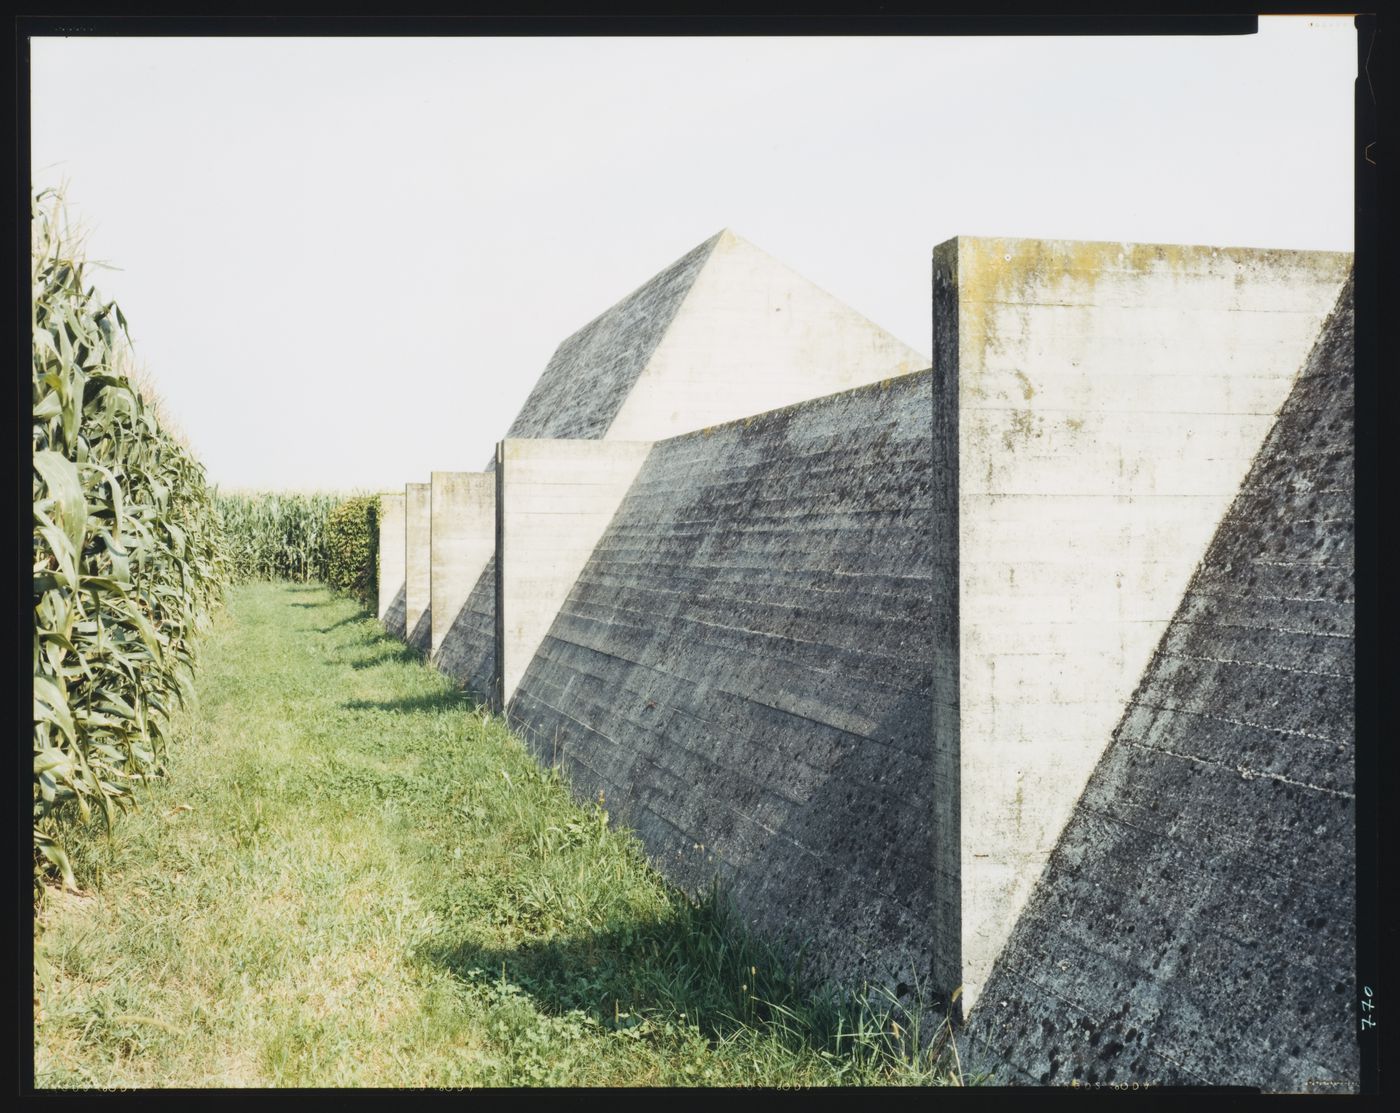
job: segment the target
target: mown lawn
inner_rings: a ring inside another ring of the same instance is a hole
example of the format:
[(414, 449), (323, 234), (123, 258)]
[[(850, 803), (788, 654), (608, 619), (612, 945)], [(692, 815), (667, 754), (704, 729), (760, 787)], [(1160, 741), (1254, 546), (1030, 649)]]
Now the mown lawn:
[(600, 806), (576, 807), (557, 777), (541, 768), (514, 738), (349, 602), (316, 585), (260, 584), (237, 588), (205, 644), (195, 707), (180, 717), (167, 780), (141, 793), (141, 811), (122, 815), (110, 840), (99, 827), (70, 837), (81, 895), (49, 890), (39, 912), (36, 939), (36, 1083), (42, 1087), (677, 1085), (947, 1083), (959, 1080), (955, 1062), (908, 1030), (910, 1017), (867, 1004), (839, 1007), (730, 925), (721, 899), (694, 905), (651, 870), (632, 835), (610, 829)]

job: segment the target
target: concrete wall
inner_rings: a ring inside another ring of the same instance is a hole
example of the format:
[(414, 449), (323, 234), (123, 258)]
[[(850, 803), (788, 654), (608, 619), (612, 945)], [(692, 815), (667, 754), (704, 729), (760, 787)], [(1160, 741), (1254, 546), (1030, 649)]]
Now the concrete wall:
[(1296, 384), (1165, 632), (1040, 882), (969, 1021), (964, 1055), (970, 1069), (994, 1069), (999, 1081), (1064, 1085), (1074, 1081), (1258, 1086), (1269, 1090), (1339, 1092), (1358, 1086), (1355, 951), (1352, 323), (1349, 289)]
[(467, 599), (443, 635), (433, 661), (438, 670), (459, 681), (465, 689), (488, 706), (498, 706), (500, 689), (497, 655), (497, 595), (495, 547), (470, 591)]
[[(934, 612), (933, 577), (955, 540), (936, 529), (930, 496), (933, 377), (928, 371), (657, 443), (548, 629), (509, 705), (509, 720), (543, 760), (564, 764), (581, 799), (603, 794), (611, 815), (641, 834), (652, 860), (692, 893), (722, 875), (749, 923), (777, 938), (812, 943), (807, 953), (827, 974), (852, 980), (884, 978), (892, 989), (929, 988), (932, 904), (938, 898), (930, 734), (938, 643), (953, 628), (948, 616)], [(513, 569), (516, 553), (507, 539), (503, 567)]]
[(380, 495), (379, 541), (379, 576), (378, 617), (390, 633), (403, 638), (405, 631), (405, 501), (403, 493), (387, 493)]
[(497, 469), (498, 499), (496, 648), (499, 683), (498, 706), (506, 705), (574, 583), (650, 450), (649, 442), (542, 440), (505, 440), (500, 446)]
[[(646, 442), (928, 367), (929, 360), (732, 232), (724, 229), (682, 257), (561, 343), (510, 428), (507, 439), (599, 439)], [(501, 647), (496, 646), (495, 563), (490, 561), (446, 630), (432, 633), (434, 663), (482, 697), (499, 697)]]
[(495, 478), (487, 473), (432, 472), (430, 479), (430, 599), (431, 655), (435, 663), (449, 631), (467, 603), (473, 589), (495, 551)]
[(935, 319), (957, 336), (934, 337), (941, 370), (956, 371), (960, 615), (958, 737), (963, 1004), (970, 1008), (1183, 593), (1195, 567), (1237, 491), (1339, 291), (1350, 257), (1341, 254), (965, 238), (939, 246), (934, 257)]
[(928, 367), (930, 359), (892, 336), (781, 263), (726, 229), (703, 243), (561, 343), (511, 427), (507, 438), (573, 438), (651, 441)]
[(405, 609), (406, 641), (412, 646), (425, 652), (430, 648), (431, 626), (430, 593), (431, 545), (431, 485), (427, 483), (408, 483), (405, 488), (405, 523), (406, 539), (405, 562)]

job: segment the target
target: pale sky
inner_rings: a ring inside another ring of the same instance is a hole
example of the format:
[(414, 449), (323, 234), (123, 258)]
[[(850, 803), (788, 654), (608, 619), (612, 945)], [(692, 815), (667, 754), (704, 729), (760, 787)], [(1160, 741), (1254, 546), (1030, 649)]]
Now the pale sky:
[(121, 269), (93, 272), (100, 290), (121, 302), (143, 361), (215, 482), (228, 489), (395, 490), (436, 470), (480, 470), (560, 341), (719, 229), (728, 226), (921, 351), (931, 351), (930, 250), (955, 234), (1352, 250), (1354, 27), (1350, 18), (1261, 18), (1259, 35), (1234, 37), (934, 38), (45, 38), (31, 40), (34, 184), (66, 182), (73, 213), (90, 230), (88, 253)]

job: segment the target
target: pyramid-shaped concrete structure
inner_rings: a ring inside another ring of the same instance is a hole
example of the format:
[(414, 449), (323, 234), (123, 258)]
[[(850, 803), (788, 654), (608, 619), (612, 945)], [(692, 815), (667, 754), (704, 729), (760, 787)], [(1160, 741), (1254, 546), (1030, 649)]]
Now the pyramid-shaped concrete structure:
[[(726, 228), (691, 250), (561, 343), (507, 433), (505, 440), (651, 442), (927, 369), (931, 361), (807, 279)], [(497, 561), (488, 559), (464, 603), (454, 597), (432, 621), (435, 664), (479, 694), (491, 695), (500, 679), (495, 653), (498, 634), (495, 602)], [(485, 470), (497, 469), (494, 456)]]
[(702, 243), (561, 343), (507, 433), (507, 438), (656, 440), (929, 367), (930, 358), (900, 341), (794, 271), (726, 228)]

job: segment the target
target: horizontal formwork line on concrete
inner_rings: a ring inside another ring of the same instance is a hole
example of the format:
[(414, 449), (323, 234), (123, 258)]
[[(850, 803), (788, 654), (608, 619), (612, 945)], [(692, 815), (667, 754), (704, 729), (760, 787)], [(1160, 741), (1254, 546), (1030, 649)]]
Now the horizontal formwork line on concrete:
[(711, 611), (738, 606), (774, 608), (776, 614), (802, 611), (802, 618), (859, 613), (884, 621), (895, 621), (906, 615), (909, 607), (937, 608), (933, 577), (919, 581), (915, 591), (887, 590), (891, 586), (877, 581), (817, 584), (805, 576), (773, 577), (759, 583), (736, 577), (719, 580), (707, 577), (629, 577), (624, 569), (595, 565), (578, 580), (567, 598), (595, 606), (617, 605), (649, 613), (669, 613), (694, 608)]
[[(674, 706), (676, 716), (686, 718), (709, 731), (736, 740), (758, 752), (771, 754), (773, 763), (800, 765), (811, 773), (816, 783), (824, 782), (831, 774), (832, 766), (819, 765), (807, 760), (802, 750), (789, 747), (782, 753), (770, 743), (765, 743), (715, 719), (707, 719), (681, 706)], [(878, 747), (912, 764), (925, 765), (931, 761), (927, 754), (916, 754), (885, 742), (853, 734), (825, 724), (817, 724), (857, 744), (864, 753), (872, 747)], [(890, 789), (882, 778), (867, 775), (864, 779), (849, 781), (878, 797), (880, 802), (898, 803), (901, 798), (899, 792)], [(679, 742), (679, 747), (707, 762), (742, 776), (751, 776), (750, 772), (737, 765), (719, 760), (716, 755), (726, 751), (716, 744), (714, 753), (706, 753)], [(780, 712), (806, 730), (813, 720)], [(806, 799), (778, 795), (796, 804), (805, 804)], [(876, 766), (880, 759), (867, 758), (861, 765)], [(755, 781), (761, 788), (767, 783)], [(729, 748), (735, 752), (740, 752), (734, 747)]]
[[(1134, 868), (1124, 870), (1119, 886), (1102, 876), (1096, 876), (1094, 885), (1081, 887), (1072, 905), (1074, 916), (1060, 917), (1060, 935), (1088, 945), (1111, 959), (1142, 952), (1128, 934), (1119, 942), (1095, 929), (1107, 920), (1123, 916), (1123, 909), (1131, 909), (1141, 877), (1157, 865), (1183, 853), (1200, 857), (1203, 848), (1166, 830), (1145, 826), (1086, 805), (1084, 810), (1097, 819), (1096, 827), (1125, 826), (1147, 835), (1156, 849), (1151, 861), (1134, 862)], [(1199, 827), (1189, 822), (1178, 822), (1190, 835), (1190, 839), (1209, 839), (1213, 850), (1239, 861), (1240, 871), (1248, 873), (1255, 885), (1233, 889), (1230, 898), (1258, 923), (1270, 923), (1278, 914), (1280, 903), (1298, 904), (1293, 875), (1270, 869), (1271, 861), (1254, 853), (1248, 839), (1216, 829), (1204, 836)], [(1313, 900), (1301, 900), (1307, 911), (1330, 904), (1330, 892), (1313, 888)], [(1079, 869), (1065, 868), (1066, 877), (1084, 882), (1084, 875)]]
[[(867, 504), (837, 509), (802, 510), (785, 514), (765, 513), (761, 515), (750, 513), (762, 502), (784, 502), (783, 498), (752, 501), (742, 507), (727, 507), (728, 510), (741, 509), (745, 511), (743, 528), (748, 529), (759, 524), (805, 522), (816, 520), (829, 520), (837, 522), (850, 517), (879, 516), (899, 521), (910, 518), (916, 514), (931, 512), (934, 508), (932, 502), (920, 501), (901, 502), (887, 506), (871, 506)], [(661, 536), (674, 536), (674, 531), (686, 528), (734, 524), (733, 514), (716, 513), (707, 517), (674, 516), (668, 519), (668, 533)], [(623, 516), (618, 519), (619, 524), (631, 524), (623, 507)]]
[[(739, 693), (721, 686), (707, 685), (708, 691), (761, 706), (772, 712), (798, 721), (816, 724), (855, 739), (915, 758), (925, 758), (925, 754), (841, 725), (778, 706), (746, 693)], [(614, 654), (602, 649), (573, 642), (563, 642), (565, 646), (576, 647), (596, 655), (618, 661), (629, 667), (643, 669), (697, 687), (705, 682), (704, 678), (696, 678), (670, 672)], [(590, 672), (575, 665), (569, 665), (570, 670), (601, 683), (616, 683), (615, 678), (603, 674)], [(534, 682), (532, 678), (527, 678), (521, 689), (527, 688)], [(545, 640), (557, 642), (550, 634)], [(677, 710), (682, 710), (675, 705), (670, 705)], [(639, 697), (646, 698), (633, 690)]]
[[(853, 516), (879, 516), (895, 518), (907, 518), (933, 510), (933, 503), (923, 492), (921, 497), (908, 497), (908, 492), (883, 492), (877, 497), (867, 497), (868, 492), (857, 489), (842, 493), (839, 499), (819, 500), (809, 488), (802, 488), (797, 497), (781, 494), (754, 495), (751, 490), (745, 498), (731, 502), (703, 498), (705, 488), (697, 490), (700, 497), (688, 498), (685, 505), (671, 508), (676, 517), (667, 519), (667, 527), (725, 523), (737, 528), (761, 524), (808, 523), (814, 520), (829, 520), (836, 524)], [(653, 508), (657, 501), (635, 491), (620, 507), (619, 523), (630, 523), (634, 503)], [(694, 516), (698, 512), (711, 512), (705, 516)], [(878, 505), (888, 499), (888, 505)]]
[[(1299, 603), (1336, 608), (1341, 613), (1348, 613), (1353, 608), (1354, 599), (1349, 597), (1342, 600), (1326, 597), (1270, 597), (1248, 592), (1225, 592), (1217, 590), (1207, 590), (1194, 583), (1188, 590), (1186, 602), (1192, 597), (1250, 604), (1271, 603)], [(1266, 625), (1259, 629), (1277, 629), (1281, 632), (1311, 632), (1294, 630), (1287, 631)], [(1352, 637), (1351, 634), (1342, 635), (1330, 634), (1328, 636), (1341, 636)]]
[[(758, 637), (779, 640), (779, 649), (786, 642), (847, 657), (867, 651), (877, 663), (895, 665), (902, 661), (920, 660), (936, 641), (935, 635), (910, 625), (909, 614), (882, 616), (864, 639), (851, 640), (852, 634), (868, 626), (871, 620), (848, 614), (835, 621), (818, 615), (808, 622), (806, 616), (786, 622), (764, 623), (742, 626), (731, 620), (742, 616), (746, 608), (739, 602), (732, 606), (679, 610), (648, 608), (639, 601), (595, 600), (584, 595), (570, 597), (560, 611), (562, 631), (575, 621), (598, 625), (603, 630), (629, 631), (643, 643), (655, 643), (662, 637), (684, 637), (689, 627), (729, 628), (734, 631), (753, 630)], [(801, 637), (793, 628), (803, 623), (834, 630), (830, 637)]]
[[(918, 466), (928, 461), (932, 414), (918, 422), (917, 434), (885, 425), (861, 427), (819, 439), (808, 437), (796, 442), (785, 442), (782, 456), (774, 457), (771, 444), (763, 444), (756, 438), (718, 438), (713, 442), (673, 448), (670, 442), (661, 442), (642, 471), (652, 483), (658, 478), (682, 476), (689, 480), (723, 486), (738, 481), (757, 469), (779, 475), (798, 473), (824, 479), (850, 471), (852, 461), (864, 462), (872, 457), (881, 462), (895, 462)], [(877, 448), (868, 439), (882, 434), (889, 438)], [(717, 443), (724, 446), (724, 453), (717, 452)]]
[[(1139, 878), (1158, 861), (1172, 855), (1194, 861), (1199, 857), (1199, 848), (1193, 840), (1199, 838), (1199, 829), (1194, 823), (1175, 821), (1174, 825), (1184, 833), (1172, 834), (1169, 825), (1133, 823), (1123, 816), (1093, 805), (1086, 799), (1079, 806), (1085, 818), (1094, 820), (1102, 827), (1126, 827), (1147, 836), (1148, 853), (1155, 860), (1135, 862), (1134, 878)], [(1332, 898), (1331, 887), (1311, 880), (1304, 872), (1280, 870), (1274, 859), (1258, 853), (1257, 847), (1244, 838), (1234, 836), (1219, 830), (1213, 830), (1210, 837), (1229, 846), (1231, 855), (1238, 857), (1242, 871), (1269, 883), (1266, 887), (1286, 893), (1298, 886), (1319, 894), (1319, 903), (1329, 903)], [(1063, 927), (1069, 931), (1082, 927), (1092, 932), (1092, 924), (1066, 920)], [(1124, 743), (1140, 753), (1156, 753), (1168, 758), (1176, 755)], [(1067, 876), (1081, 871), (1066, 868)], [(1224, 767), (1220, 772), (1233, 773), (1237, 771)]]
[(1354, 656), (1346, 639), (1318, 638), (1310, 634), (1283, 634), (1256, 629), (1242, 631), (1237, 627), (1212, 627), (1197, 624), (1169, 630), (1161, 643), (1161, 653), (1173, 653), (1178, 646), (1191, 647), (1226, 658), (1237, 658), (1244, 662), (1251, 660), (1251, 653), (1267, 653), (1276, 662), (1285, 662), (1287, 667), (1307, 665), (1316, 668), (1320, 662), (1327, 664), (1339, 675), (1350, 675)]
[[(1345, 745), (1343, 741), (1331, 742), (1332, 733), (1354, 734), (1354, 685), (1351, 677), (1337, 677), (1317, 677), (1308, 695), (1278, 692), (1278, 683), (1255, 677), (1262, 705), (1248, 722), (1241, 720), (1230, 724), (1251, 731), (1305, 738), (1331, 745)], [(1221, 719), (1211, 711), (1218, 703), (1218, 688), (1238, 681), (1238, 666), (1168, 657), (1159, 659), (1158, 668), (1138, 689), (1134, 701), (1143, 707), (1180, 714)], [(1164, 676), (1159, 669), (1173, 660), (1178, 662), (1172, 675)]]
[[(748, 630), (686, 615), (660, 615), (629, 609), (617, 621), (604, 614), (590, 614), (575, 606), (561, 610), (560, 614), (570, 622), (597, 623), (610, 629), (634, 631), (651, 644), (655, 644), (663, 629), (669, 638), (686, 637), (686, 627), (702, 627), (751, 634), (762, 642), (771, 642), (780, 650), (791, 644), (807, 646), (819, 653), (835, 658), (857, 657), (857, 661), (843, 660), (839, 667), (865, 673), (874, 672), (887, 677), (917, 670), (909, 665), (910, 650), (899, 647), (899, 653), (865, 649), (862, 645), (799, 638), (784, 632)], [(913, 649), (923, 649), (932, 643), (928, 642), (914, 642)], [(858, 627), (856, 620), (852, 619), (849, 625)], [(632, 616), (632, 623), (620, 620)], [(891, 685), (904, 691), (903, 686)], [(564, 640), (556, 634), (556, 640)], [(754, 651), (762, 654), (761, 648)]]
[(716, 591), (713, 584), (694, 584), (684, 590), (617, 579), (608, 582), (600, 578), (579, 581), (567, 599), (576, 605), (603, 608), (615, 606), (634, 614), (668, 618), (692, 616), (731, 625), (744, 625), (767, 634), (790, 632), (797, 626), (825, 623), (841, 624), (854, 620), (893, 632), (901, 627), (914, 634), (912, 623), (937, 611), (932, 590), (900, 594), (852, 593), (847, 597), (827, 590), (843, 604), (837, 609), (818, 599), (807, 585), (776, 582), (764, 585), (758, 594)]
[(1344, 571), (1352, 571), (1354, 567), (1353, 562), (1337, 563), (1325, 561), (1303, 561), (1299, 560), (1289, 561), (1272, 560), (1261, 558), (1249, 558), (1248, 563), (1263, 566), (1286, 567), (1304, 567), (1324, 569), (1336, 569)]
[[(728, 661), (750, 657), (758, 664), (766, 666), (769, 672), (780, 670), (796, 670), (798, 676), (811, 675), (810, 683), (831, 683), (834, 677), (849, 679), (848, 672), (839, 668), (822, 669), (802, 661), (788, 659), (776, 660), (755, 648), (731, 645), (725, 645)], [(863, 687), (878, 689), (875, 695), (882, 693), (926, 699), (929, 694), (918, 687), (906, 687), (893, 683), (887, 676), (881, 679), (870, 678), (863, 681)], [(626, 658), (582, 641), (568, 641), (550, 633), (547, 638), (560, 644), (573, 644), (619, 661), (630, 661)], [(788, 712), (799, 717), (825, 723), (852, 734), (869, 737), (865, 732), (854, 730), (848, 726), (801, 712)], [(694, 683), (699, 683), (706, 678), (688, 673), (677, 673), (643, 662), (631, 661), (636, 666), (652, 668)], [(681, 647), (667, 644), (659, 660), (664, 660), (681, 653)], [(685, 638), (686, 650), (706, 644), (706, 639)], [(597, 621), (575, 616), (574, 622)], [(749, 694), (756, 702), (767, 703)]]
[(808, 475), (822, 487), (841, 475), (865, 470), (851, 465), (899, 464), (919, 472), (927, 470), (930, 463), (930, 439), (933, 424), (930, 418), (922, 422), (917, 439), (887, 442), (878, 448), (852, 440), (851, 435), (831, 438), (830, 447), (809, 444), (788, 445), (781, 456), (769, 445), (719, 442), (684, 454), (670, 452), (664, 445), (641, 471), (645, 483), (684, 479), (688, 485), (711, 485), (724, 488), (746, 480), (756, 471), (778, 478)]
[[(1197, 732), (1185, 746), (1178, 731), (1189, 722), (1186, 718), (1141, 707), (1139, 715), (1154, 715), (1145, 731), (1136, 715), (1134, 728), (1121, 730), (1119, 741), (1136, 747), (1136, 754), (1161, 750), (1198, 759), (1202, 762), (1239, 773), (1243, 781), (1266, 776), (1279, 783), (1325, 788), (1339, 799), (1350, 799), (1351, 783), (1344, 778), (1320, 777), (1316, 771), (1338, 760), (1351, 761), (1352, 751), (1348, 748), (1316, 747), (1307, 755), (1290, 751), (1285, 743), (1264, 745), (1265, 736), (1257, 732), (1243, 734), (1236, 728), (1220, 729), (1214, 732)], [(1188, 823), (1199, 831), (1231, 826), (1233, 819), (1227, 815), (1193, 815), (1188, 809), (1175, 812), (1175, 823)], [(1123, 798), (1122, 806), (1133, 804), (1152, 812), (1152, 800)], [(1309, 843), (1305, 849), (1309, 854), (1326, 852)], [(1220, 807), (1232, 806), (1232, 801), (1221, 798)]]
[(1168, 652), (1162, 654), (1164, 658), (1235, 666), (1326, 678), (1352, 680), (1355, 676), (1351, 673), (1324, 672), (1312, 669), (1283, 665), (1262, 661), (1234, 658), (1225, 658)]
[(1149, 710), (1194, 716), (1266, 733), (1276, 733), (1292, 737), (1302, 737), (1334, 746), (1347, 746), (1351, 744), (1348, 740), (1333, 738), (1306, 731), (1301, 731), (1242, 720), (1185, 707), (1154, 704), (1139, 700), (1134, 700), (1135, 704)]
[[(805, 583), (764, 583), (761, 598), (716, 591), (714, 581), (705, 581), (679, 589), (630, 579), (611, 570), (595, 568), (587, 578), (581, 577), (566, 600), (601, 606), (613, 606), (638, 615), (668, 614), (678, 612), (681, 608), (643, 606), (647, 599), (677, 603), (684, 601), (686, 610), (720, 611), (726, 609), (760, 607), (768, 611), (792, 613), (792, 617), (841, 618), (819, 602), (812, 602), (813, 593), (837, 595), (850, 601), (842, 613), (847, 616), (858, 614), (862, 619), (895, 622), (908, 619), (909, 606), (914, 602), (935, 606), (931, 580), (920, 580), (918, 586), (929, 588), (917, 593), (871, 592), (855, 590), (845, 592), (832, 588), (815, 588)], [(796, 595), (803, 601), (791, 603), (781, 601), (781, 595)], [(595, 594), (609, 596), (596, 601), (591, 598)]]
[(1210, 619), (1194, 619), (1178, 616), (1172, 621), (1187, 623), (1194, 626), (1218, 627), (1224, 629), (1244, 629), (1292, 635), (1300, 635), (1354, 641), (1354, 634), (1350, 632), (1342, 633), (1321, 631), (1314, 629), (1303, 629), (1241, 623), (1233, 623)]
[(632, 488), (621, 504), (624, 516), (639, 503), (655, 511), (665, 512), (665, 521), (731, 521), (765, 517), (780, 521), (824, 517), (839, 519), (855, 513), (889, 514), (929, 509), (934, 503), (931, 483), (905, 472), (901, 484), (848, 482), (839, 487), (824, 488), (798, 478), (779, 481), (770, 476), (755, 476), (744, 482), (721, 486), (684, 479)]
[(890, 578), (917, 578), (918, 572), (935, 565), (931, 550), (938, 540), (929, 529), (888, 527), (844, 530), (815, 529), (798, 535), (788, 530), (752, 529), (744, 535), (697, 531), (656, 536), (639, 529), (615, 525), (594, 547), (598, 563), (624, 567), (649, 564), (684, 574), (747, 567), (769, 567), (774, 575), (783, 576), (798, 573), (820, 574), (824, 569), (856, 575), (850, 567), (857, 557), (862, 563), (899, 561), (893, 568), (865, 574)]
[[(1259, 855), (1256, 841), (1219, 821), (1206, 830), (1194, 820), (1219, 818), (1219, 809), (1203, 809), (1200, 813), (1176, 812), (1167, 820), (1138, 800), (1126, 801), (1120, 797), (1114, 804), (1129, 806), (1135, 823), (1119, 812), (1107, 812), (1086, 802), (1084, 811), (1100, 828), (1111, 824), (1130, 828), (1146, 836), (1152, 861), (1119, 862), (1122, 883), (1115, 885), (1113, 875), (1098, 878), (1092, 890), (1081, 892), (1073, 904), (1077, 915), (1063, 919), (1063, 929), (1081, 938), (1095, 938), (1095, 929), (1105, 913), (1111, 916), (1131, 907), (1144, 875), (1155, 866), (1179, 857), (1201, 858), (1199, 840), (1224, 845), (1255, 884), (1250, 887), (1233, 889), (1229, 897), (1267, 913), (1258, 922), (1277, 916), (1279, 905), (1294, 895), (1295, 871), (1281, 872), (1270, 857)], [(1322, 889), (1314, 899), (1315, 905), (1325, 905), (1331, 896)], [(1082, 831), (1070, 833), (1070, 843), (1084, 843)], [(1117, 953), (1133, 953), (1133, 941), (1125, 941)], [(1112, 945), (1112, 938), (1098, 938), (1099, 945)]]
[[(607, 620), (615, 610), (619, 618), (634, 617), (639, 627), (662, 622), (697, 622), (748, 630), (767, 636), (792, 637), (795, 641), (837, 646), (843, 643), (803, 636), (795, 631), (805, 626), (841, 628), (854, 621), (883, 632), (886, 643), (913, 646), (923, 645), (935, 635), (922, 636), (918, 624), (936, 617), (940, 612), (933, 594), (858, 597), (853, 593), (839, 611), (812, 603), (812, 593), (801, 585), (774, 584), (771, 591), (730, 595), (629, 583), (624, 579), (610, 584), (595, 579), (578, 582), (563, 605), (577, 616)], [(777, 601), (782, 596), (799, 597), (803, 602), (792, 604)]]
[[(862, 580), (888, 580), (918, 582), (926, 582), (930, 577), (918, 574), (903, 576), (897, 573), (877, 572), (870, 573), (816, 566), (790, 566), (776, 570), (785, 574), (823, 576), (839, 579)], [(751, 583), (752, 579), (745, 577), (746, 573), (773, 571), (772, 564), (691, 564), (684, 571), (704, 576), (716, 572), (727, 572), (739, 574), (742, 579), (734, 581)], [(654, 567), (655, 561), (629, 562), (609, 559), (607, 563), (612, 566), (622, 568), (633, 567)], [(713, 580), (720, 582), (718, 577), (709, 576)]]

